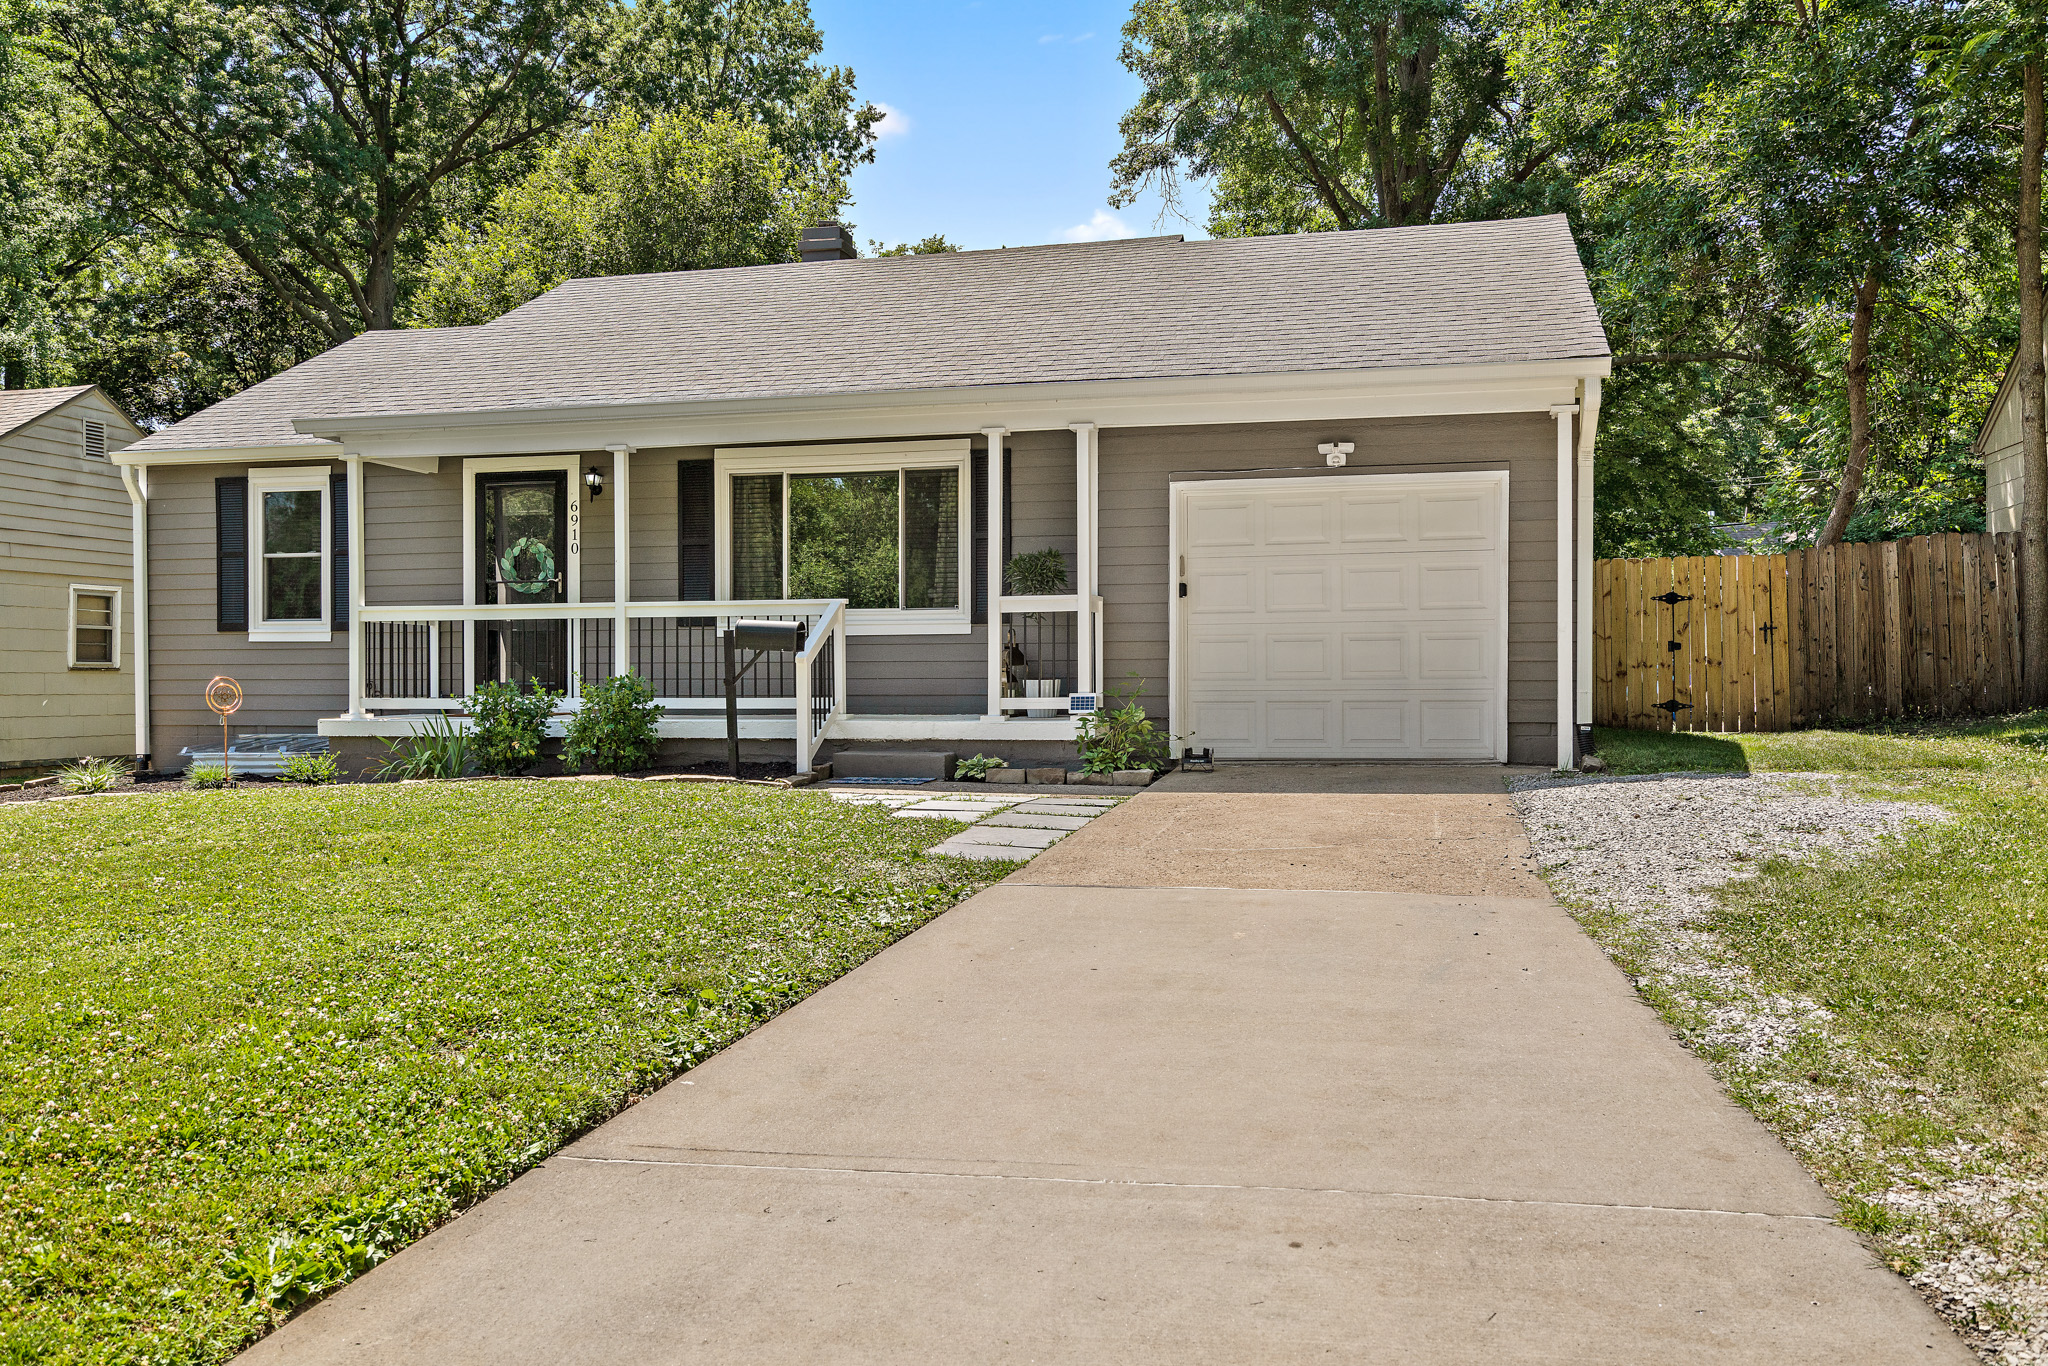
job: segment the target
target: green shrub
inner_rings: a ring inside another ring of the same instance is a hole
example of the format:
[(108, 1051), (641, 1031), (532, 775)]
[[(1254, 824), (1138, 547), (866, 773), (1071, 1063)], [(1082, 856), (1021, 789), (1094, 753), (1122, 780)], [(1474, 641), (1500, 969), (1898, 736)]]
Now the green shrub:
[(198, 789), (224, 788), (228, 782), (228, 773), (223, 767), (210, 765), (195, 765), (187, 769), (184, 776), (184, 785), (189, 788)]
[(130, 773), (130, 766), (126, 760), (111, 758), (105, 759), (88, 757), (55, 770), (58, 785), (68, 793), (79, 794), (105, 792), (113, 788)]
[(487, 773), (504, 775), (522, 773), (539, 763), (546, 725), (562, 695), (545, 687), (523, 692), (518, 684), (500, 682), (484, 684), (463, 703), (472, 720), (468, 754), (477, 768)]
[(1068, 573), (1063, 554), (1058, 549), (1048, 548), (1015, 556), (1006, 563), (1004, 573), (1011, 592), (1019, 596), (1064, 594), (1068, 585)]
[(1172, 736), (1153, 722), (1136, 702), (1145, 681), (1139, 678), (1126, 693), (1109, 692), (1103, 697), (1101, 710), (1080, 715), (1077, 724), (1077, 737), (1084, 773), (1103, 773), (1139, 769), (1162, 770), (1170, 760)]
[(285, 781), (313, 785), (336, 782), (339, 776), (338, 765), (333, 756), (327, 753), (302, 753), (289, 755), (283, 764), (280, 775)]
[(1008, 767), (1007, 761), (999, 757), (977, 754), (968, 758), (960, 759), (956, 762), (955, 780), (984, 780), (991, 771)]
[(657, 723), (662, 709), (655, 703), (653, 684), (635, 672), (594, 680), (584, 679), (579, 706), (565, 728), (564, 765), (575, 770), (589, 764), (601, 772), (620, 773), (648, 768), (653, 764), (658, 745)]
[(385, 754), (378, 766), (376, 777), (381, 780), (424, 779), (454, 779), (468, 775), (474, 761), (471, 733), (439, 714), (427, 719), (411, 737), (384, 740)]

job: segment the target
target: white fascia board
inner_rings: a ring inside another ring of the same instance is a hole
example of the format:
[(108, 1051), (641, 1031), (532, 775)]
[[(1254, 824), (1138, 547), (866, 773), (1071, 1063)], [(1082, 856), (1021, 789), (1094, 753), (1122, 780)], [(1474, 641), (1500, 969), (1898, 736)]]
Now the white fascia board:
[(1064, 430), (1079, 420), (1110, 428), (1550, 411), (1552, 404), (1575, 401), (1581, 378), (1610, 373), (1608, 357), (1517, 364), (1429, 367), (996, 386), (890, 393), (355, 418), (311, 417), (294, 420), (296, 430), (333, 439), (370, 459), (432, 455), (448, 457), (595, 449), (622, 442), (640, 449), (950, 435), (998, 424), (1011, 431)]
[(259, 465), (302, 460), (339, 460), (349, 453), (362, 454), (367, 462), (430, 475), (438, 472), (441, 457), (412, 454), (347, 452), (340, 443), (321, 441), (273, 445), (160, 451), (119, 451), (110, 456), (115, 464), (141, 467), (216, 464), (238, 464)]

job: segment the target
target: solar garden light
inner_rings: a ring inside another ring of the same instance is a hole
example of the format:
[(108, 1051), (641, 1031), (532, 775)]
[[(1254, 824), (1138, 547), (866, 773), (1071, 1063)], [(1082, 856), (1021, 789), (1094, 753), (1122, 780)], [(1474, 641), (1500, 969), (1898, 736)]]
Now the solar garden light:
[[(807, 624), (801, 621), (735, 619), (723, 635), (728, 753), (731, 776), (737, 781), (740, 774), (738, 708), (738, 687), (740, 679), (768, 652), (801, 653), (806, 642)], [(753, 651), (743, 667), (737, 660), (741, 650)], [(802, 727), (803, 718), (798, 717), (797, 745), (803, 745)]]

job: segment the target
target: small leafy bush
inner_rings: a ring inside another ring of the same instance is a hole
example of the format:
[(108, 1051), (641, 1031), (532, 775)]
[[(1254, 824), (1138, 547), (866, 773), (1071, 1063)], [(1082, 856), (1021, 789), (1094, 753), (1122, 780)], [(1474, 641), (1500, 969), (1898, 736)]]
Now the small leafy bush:
[(619, 773), (648, 768), (653, 764), (658, 745), (657, 723), (662, 709), (655, 703), (652, 683), (636, 672), (594, 680), (585, 678), (581, 691), (581, 706), (567, 723), (563, 758), (567, 767), (577, 770), (588, 764), (602, 772)]
[(195, 765), (187, 769), (184, 776), (184, 786), (193, 789), (213, 789), (226, 787), (228, 780), (228, 773), (222, 766), (206, 765)]
[(957, 760), (955, 780), (985, 780), (990, 772), (1008, 767), (1007, 761), (999, 757), (977, 754), (970, 757)]
[(1010, 559), (1005, 566), (1005, 575), (1012, 593), (1022, 596), (1033, 595), (1051, 595), (1064, 593), (1068, 585), (1068, 572), (1062, 551), (1052, 548), (1018, 555)]
[(381, 780), (428, 779), (453, 779), (467, 776), (474, 764), (472, 735), (445, 716), (435, 715), (422, 724), (410, 737), (384, 739), (385, 752), (375, 776)]
[(1082, 714), (1077, 723), (1077, 737), (1084, 773), (1104, 773), (1140, 769), (1162, 770), (1170, 759), (1172, 736), (1150, 719), (1137, 701), (1145, 680), (1137, 679), (1126, 693), (1108, 692), (1099, 711)]
[(98, 793), (111, 790), (130, 773), (130, 767), (126, 760), (109, 758), (105, 759), (88, 757), (57, 769), (55, 775), (58, 785), (69, 794)]
[(337, 762), (330, 753), (303, 753), (288, 756), (282, 767), (280, 775), (285, 781), (311, 785), (331, 783), (338, 780), (339, 774)]
[(517, 683), (499, 682), (484, 684), (463, 703), (473, 722), (469, 744), (471, 761), (485, 773), (505, 775), (522, 773), (539, 763), (546, 725), (562, 695), (545, 687), (524, 692)]
[(322, 1213), (299, 1229), (279, 1232), (260, 1246), (248, 1248), (230, 1259), (228, 1268), (245, 1302), (275, 1311), (289, 1312), (373, 1267), (423, 1231), (429, 1220), (402, 1198), (381, 1209), (355, 1195)]

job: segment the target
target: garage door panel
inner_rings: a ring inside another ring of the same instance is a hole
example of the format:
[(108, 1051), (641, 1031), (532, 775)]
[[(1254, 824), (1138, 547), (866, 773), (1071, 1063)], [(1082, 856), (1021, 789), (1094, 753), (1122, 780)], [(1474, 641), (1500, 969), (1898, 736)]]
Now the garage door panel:
[(1411, 721), (1414, 704), (1407, 699), (1350, 700), (1344, 703), (1344, 741), (1348, 748), (1383, 748), (1404, 752), (1413, 749), (1414, 737)]
[(1417, 566), (1417, 606), (1425, 613), (1460, 611), (1488, 612), (1493, 605), (1494, 594), (1491, 590), (1492, 566), (1484, 563), (1461, 563), (1438, 561)]
[(1244, 496), (1225, 498), (1207, 496), (1191, 499), (1187, 514), (1187, 549), (1192, 550), (1232, 547), (1249, 547), (1255, 543), (1255, 505), (1252, 499)]
[(1408, 662), (1413, 656), (1407, 634), (1387, 634), (1373, 635), (1347, 634), (1343, 640), (1343, 682), (1364, 682), (1408, 681)]
[(1404, 544), (1410, 539), (1407, 512), (1412, 500), (1402, 495), (1343, 497), (1340, 522), (1342, 543), (1348, 548), (1358, 548)]
[(1413, 577), (1413, 566), (1346, 565), (1341, 567), (1341, 610), (1347, 613), (1383, 613), (1407, 611), (1414, 598), (1410, 588)]
[(1334, 682), (1332, 641), (1329, 633), (1273, 635), (1266, 636), (1264, 678), (1269, 682)]
[(1430, 494), (1418, 495), (1418, 541), (1435, 544), (1450, 541), (1470, 542), (1474, 548), (1490, 547), (1497, 532), (1498, 520), (1497, 503), (1491, 489), (1482, 492)]
[(1495, 699), (1488, 697), (1425, 699), (1420, 704), (1420, 747), (1427, 752), (1466, 754), (1476, 749), (1493, 750)]
[(1458, 681), (1483, 682), (1494, 677), (1493, 642), (1489, 633), (1475, 632), (1423, 632), (1419, 634), (1419, 677), (1426, 680), (1447, 682)]
[(1204, 632), (1192, 634), (1190, 640), (1190, 661), (1196, 676), (1212, 683), (1248, 683), (1257, 681), (1255, 642), (1252, 634), (1225, 635)]
[(1191, 739), (1227, 758), (1498, 757), (1504, 655), (1500, 645), (1506, 543), (1500, 533), (1501, 487), (1477, 481), (1340, 476), (1204, 497), (1189, 494), (1181, 514), (1189, 596), (1182, 606), (1187, 666), (1184, 687)]
[(1332, 527), (1337, 511), (1330, 499), (1318, 493), (1291, 497), (1277, 497), (1264, 500), (1264, 544), (1271, 546), (1329, 545), (1333, 540)]
[(1264, 608), (1269, 613), (1326, 612), (1332, 608), (1331, 569), (1328, 565), (1269, 567), (1264, 571)]

